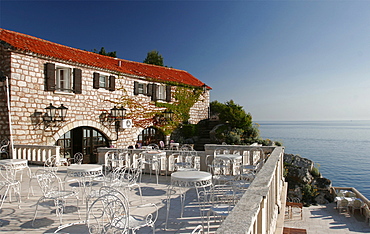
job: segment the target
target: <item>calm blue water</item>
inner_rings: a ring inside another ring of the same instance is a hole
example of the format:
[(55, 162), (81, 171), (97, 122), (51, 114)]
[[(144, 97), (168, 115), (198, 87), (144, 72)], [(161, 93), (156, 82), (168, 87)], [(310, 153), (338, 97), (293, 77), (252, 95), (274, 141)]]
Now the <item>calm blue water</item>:
[(275, 122), (261, 121), (257, 124), (260, 124), (260, 134), (263, 139), (268, 138), (274, 141), (279, 141), (283, 143), (286, 153), (298, 154), (303, 157), (314, 161), (316, 165), (319, 164), (319, 168), (324, 177), (330, 179), (334, 186), (347, 186), (354, 187), (360, 191), (365, 197), (370, 198), (370, 121), (287, 121)]

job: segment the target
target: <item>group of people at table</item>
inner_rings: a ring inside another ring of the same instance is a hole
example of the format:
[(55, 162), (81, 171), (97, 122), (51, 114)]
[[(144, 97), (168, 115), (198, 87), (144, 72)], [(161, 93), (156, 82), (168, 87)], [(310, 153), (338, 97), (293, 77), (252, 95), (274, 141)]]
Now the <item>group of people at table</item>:
[[(193, 188), (197, 189), (198, 200), (200, 200), (199, 193), (199, 188), (206, 192), (206, 188), (214, 187), (217, 184), (225, 183), (233, 181), (232, 186), (236, 186), (240, 189), (244, 189), (248, 187), (256, 171), (258, 162), (253, 159), (253, 155), (248, 155), (248, 162), (243, 164), (243, 155), (239, 152), (230, 153), (228, 150), (215, 150), (213, 157), (206, 157), (207, 171), (201, 171), (194, 165), (197, 155), (192, 149), (179, 154), (178, 156), (185, 156), (179, 160), (175, 160), (175, 170), (171, 175), (171, 183), (169, 186), (167, 206), (166, 227), (168, 222), (172, 189), (179, 187)], [(76, 179), (81, 189), (82, 197), (86, 202), (91, 193), (91, 187), (92, 181), (97, 181), (117, 179), (112, 177), (119, 168), (127, 174), (129, 170), (122, 170), (123, 167), (127, 167), (127, 164), (118, 163), (114, 169), (110, 161), (110, 167), (104, 171), (103, 165), (91, 164), (83, 164), (80, 154), (75, 156), (75, 162), (67, 166), (67, 172), (64, 181), (71, 179)], [(28, 161), (24, 159), (6, 159), (0, 161), (0, 169), (8, 171), (2, 175), (8, 183), (14, 183), (7, 186), (19, 186), (14, 192), (18, 193), (19, 202), (20, 204), (20, 182), (16, 178), (17, 173), (21, 172), (20, 180), (22, 180), (23, 170), (27, 170), (30, 180), (29, 186), (31, 186), (31, 179), (38, 179), (37, 172), (32, 174), (28, 166)], [(153, 163), (158, 163), (157, 158), (166, 154), (160, 150), (155, 148), (141, 153), (136, 161), (132, 161), (128, 167), (132, 169), (136, 167), (136, 172), (132, 171), (129, 173), (137, 173), (139, 169), (141, 174), (145, 164), (149, 164), (149, 171), (152, 170)], [(48, 160), (50, 165), (45, 162), (45, 169), (49, 173), (55, 173), (59, 163), (50, 157)], [(7, 194), (2, 196), (0, 207), (1, 209)], [(154, 227), (155, 220), (151, 220), (150, 224)], [(48, 198), (47, 194), (43, 194), (43, 199)], [(184, 203), (182, 199), (182, 216)], [(60, 215), (60, 222), (62, 226), (61, 212)], [(138, 187), (141, 196), (141, 190), (139, 185)], [(262, 154), (258, 158), (263, 159)], [(5, 181), (1, 185), (6, 186)], [(65, 197), (59, 197), (62, 201)], [(243, 174), (247, 177), (243, 179)], [(119, 179), (124, 178), (119, 175)], [(35, 218), (37, 211), (36, 205)], [(113, 156), (110, 160), (114, 160)], [(158, 174), (157, 176), (157, 184), (158, 182)], [(63, 208), (59, 211), (63, 212)], [(180, 195), (185, 197), (185, 194)], [(137, 184), (139, 182), (133, 181)], [(71, 196), (77, 194), (70, 194)]]

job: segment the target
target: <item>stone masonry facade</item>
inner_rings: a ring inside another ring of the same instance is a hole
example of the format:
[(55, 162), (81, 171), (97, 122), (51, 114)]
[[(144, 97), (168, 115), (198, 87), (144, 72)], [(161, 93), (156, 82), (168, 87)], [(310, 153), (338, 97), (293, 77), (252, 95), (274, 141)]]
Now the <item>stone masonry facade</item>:
[[(84, 65), (40, 56), (29, 52), (19, 51), (11, 51), (0, 47), (0, 68), (9, 78), (10, 86), (12, 135), (14, 144), (27, 145), (54, 145), (59, 138), (69, 131), (75, 128), (84, 126), (93, 128), (104, 134), (110, 140), (117, 138), (114, 126), (110, 126), (101, 122), (99, 117), (103, 110), (110, 110), (120, 99), (124, 95), (132, 96), (142, 103), (151, 103), (150, 97), (140, 94), (134, 96), (134, 82), (139, 81), (143, 83), (150, 82), (142, 78), (129, 75), (123, 75), (117, 76), (116, 72)], [(51, 91), (45, 91), (45, 63), (53, 63), (74, 68), (82, 69), (82, 94)], [(62, 104), (68, 108), (68, 113), (65, 121), (54, 127), (46, 127), (38, 113), (45, 113), (45, 108), (51, 104), (57, 107)], [(194, 124), (204, 119), (208, 119), (209, 97), (209, 90), (206, 90), (199, 100), (191, 109), (190, 113), (191, 117), (189, 122)], [(9, 137), (9, 125), (6, 98), (6, 91), (5, 82), (0, 82), (2, 89), (0, 93), (0, 135)], [(119, 139), (114, 143), (116, 147), (126, 147), (131, 145), (135, 145), (138, 136), (144, 128), (133, 127), (119, 132)], [(98, 72), (116, 76), (115, 83), (115, 90), (111, 91), (105, 88), (93, 89), (93, 72)], [(147, 105), (149, 108), (154, 105)], [(171, 87), (173, 92), (175, 87)]]

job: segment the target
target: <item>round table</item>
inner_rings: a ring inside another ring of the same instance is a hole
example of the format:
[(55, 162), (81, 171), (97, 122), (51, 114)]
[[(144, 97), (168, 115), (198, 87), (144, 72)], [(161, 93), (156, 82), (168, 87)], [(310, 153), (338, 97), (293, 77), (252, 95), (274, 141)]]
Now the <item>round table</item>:
[[(24, 159), (4, 159), (0, 160), (0, 166), (10, 169), (9, 168), (13, 171), (14, 180), (15, 179), (16, 173), (16, 172), (21, 171), (25, 170), (23, 169), (28, 169), (29, 176), (31, 174), (30, 169), (28, 166), (28, 160)], [(21, 174), (21, 176), (20, 180), (22, 181), (23, 174)]]
[(0, 165), (6, 166), (10, 166), (14, 168), (12, 169), (21, 169), (28, 168), (28, 160), (24, 159), (3, 159), (1, 160), (0, 161)]
[(240, 160), (242, 159), (242, 155), (230, 154), (219, 154), (215, 155), (215, 158), (219, 158), (225, 160), (231, 160), (235, 161), (236, 160)]
[(92, 164), (80, 164), (82, 165), (76, 164), (72, 164), (72, 165), (67, 167), (67, 176), (70, 177), (83, 177), (81, 178), (90, 177), (95, 177), (101, 175), (102, 175), (102, 165)]
[(191, 187), (197, 188), (206, 186), (206, 187), (211, 185), (212, 183), (212, 174), (208, 172), (200, 171), (179, 171), (171, 174), (171, 186), (192, 188)]
[[(179, 171), (171, 174), (171, 184), (168, 189), (167, 198), (167, 211), (165, 229), (167, 229), (167, 225), (168, 221), (170, 206), (171, 192), (173, 188), (173, 187), (188, 188), (195, 188), (197, 193), (198, 203), (199, 201), (199, 196), (198, 189), (201, 188), (205, 189), (206, 188), (212, 185), (212, 174), (208, 172), (200, 171)], [(186, 192), (185, 193), (181, 193), (180, 197), (181, 201), (181, 217), (183, 216), (184, 206), (184, 204)]]
[[(67, 177), (72, 177), (76, 179), (79, 185), (80, 189), (82, 189), (82, 196), (84, 202), (86, 198), (86, 195), (90, 193), (90, 191), (92, 183), (92, 179), (99, 176), (103, 174), (102, 171), (102, 165), (94, 164), (71, 164), (73, 165), (67, 167), (67, 174), (65, 178), (66, 181)], [(89, 185), (88, 187), (85, 185)]]

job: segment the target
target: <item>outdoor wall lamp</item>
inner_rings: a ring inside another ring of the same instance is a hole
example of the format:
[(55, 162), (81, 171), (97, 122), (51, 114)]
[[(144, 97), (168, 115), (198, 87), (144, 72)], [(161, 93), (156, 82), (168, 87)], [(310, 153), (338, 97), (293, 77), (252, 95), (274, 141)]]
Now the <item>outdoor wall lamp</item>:
[(68, 109), (69, 108), (65, 107), (62, 103), (60, 107), (57, 107), (53, 106), (50, 102), (50, 104), (49, 106), (45, 108), (46, 112), (43, 117), (43, 121), (47, 123), (54, 122), (62, 122), (64, 121), (67, 114)]
[(160, 126), (164, 125), (169, 122), (173, 120), (173, 116), (174, 112), (171, 111), (166, 109), (165, 111), (161, 113), (156, 115), (154, 118), (154, 125), (156, 125)]
[(126, 113), (126, 109), (122, 107), (118, 108), (115, 106), (111, 109), (109, 117), (111, 120), (116, 122), (119, 121), (125, 117)]
[(167, 110), (167, 109), (163, 112), (162, 113), (164, 117), (165, 121), (170, 122), (168, 121), (172, 121), (173, 115), (175, 113), (170, 110)]
[(100, 121), (104, 123), (104, 122), (109, 124), (110, 126), (113, 122), (114, 123), (116, 134), (117, 132), (117, 136), (115, 140), (112, 141), (114, 141), (118, 140), (118, 133), (121, 126), (121, 121), (125, 118), (126, 114), (126, 109), (123, 107), (122, 106), (118, 108), (115, 105), (110, 111), (110, 113), (107, 113), (107, 111), (103, 111), (100, 116)]

